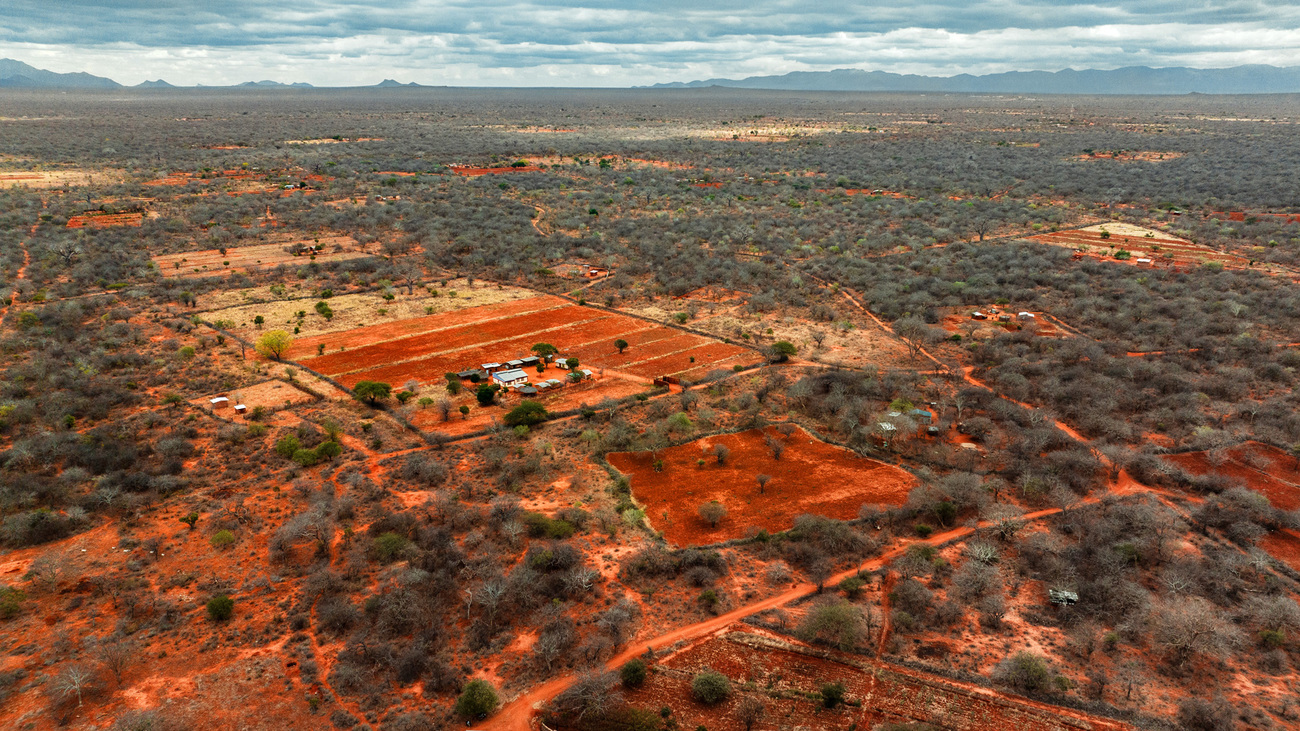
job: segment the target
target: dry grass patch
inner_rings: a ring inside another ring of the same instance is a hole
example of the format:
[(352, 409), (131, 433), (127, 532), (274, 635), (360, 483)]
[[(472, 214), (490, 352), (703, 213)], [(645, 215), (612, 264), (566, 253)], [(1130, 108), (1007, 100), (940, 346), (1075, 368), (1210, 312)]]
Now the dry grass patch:
[(291, 332), (298, 321), (297, 312), (304, 311), (308, 314), (301, 320), (299, 338), (353, 329), (379, 323), (456, 311), (480, 306), (524, 299), (534, 295), (531, 291), (510, 287), (484, 286), (468, 287), (465, 279), (449, 281), (445, 289), (439, 288), (437, 297), (419, 288), (413, 296), (405, 295), (405, 288), (394, 289), (392, 300), (384, 299), (382, 291), (334, 296), (327, 300), (334, 317), (328, 320), (315, 311), (314, 306), (319, 300), (306, 292), (290, 292), (295, 299), (273, 299), (267, 287), (231, 291), (202, 297), (201, 304), (211, 309), (204, 316), (209, 323), (224, 320), (235, 323), (232, 332), (248, 339), (256, 338), (259, 330), (253, 320), (259, 315), (266, 319), (261, 329), (286, 329)]

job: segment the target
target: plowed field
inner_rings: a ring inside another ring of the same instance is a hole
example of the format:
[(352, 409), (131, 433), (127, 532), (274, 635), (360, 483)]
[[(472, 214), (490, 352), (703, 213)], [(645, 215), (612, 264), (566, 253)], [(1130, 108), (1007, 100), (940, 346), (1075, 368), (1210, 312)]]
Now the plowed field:
[[(596, 369), (613, 368), (645, 378), (677, 374), (727, 359), (746, 359), (751, 364), (760, 358), (745, 349), (605, 311), (573, 305), (558, 298), (542, 296), (522, 300), (343, 331), (307, 338), (295, 344), (289, 355), (314, 370), (336, 378), (348, 386), (365, 379), (401, 384), (412, 378), (423, 383), (440, 382), (446, 373), (527, 356), (533, 344), (545, 342), (555, 345), (565, 357), (578, 357), (584, 367)], [(618, 338), (628, 339), (629, 345), (621, 355), (613, 345)], [(323, 344), (325, 355), (311, 356)]]
[[(653, 470), (651, 452), (615, 453), (608, 455), (608, 462), (631, 477), (633, 493), (644, 506), (651, 522), (669, 541), (680, 546), (708, 544), (743, 536), (752, 526), (774, 532), (790, 528), (796, 515), (811, 513), (841, 519), (854, 518), (863, 503), (902, 504), (916, 481), (912, 475), (891, 465), (858, 456), (851, 451), (822, 442), (797, 427), (789, 437), (781, 435), (775, 427), (732, 434), (719, 435), (660, 451), (657, 456), (665, 463), (661, 472)], [(713, 500), (720, 501), (729, 513), (714, 529), (697, 515), (698, 506)], [(764, 441), (769, 434), (787, 447), (779, 460), (774, 458)], [(719, 443), (731, 451), (724, 463), (718, 464), (711, 450)], [(761, 494), (755, 477), (761, 473), (772, 477)], [(696, 464), (703, 457), (705, 465)]]

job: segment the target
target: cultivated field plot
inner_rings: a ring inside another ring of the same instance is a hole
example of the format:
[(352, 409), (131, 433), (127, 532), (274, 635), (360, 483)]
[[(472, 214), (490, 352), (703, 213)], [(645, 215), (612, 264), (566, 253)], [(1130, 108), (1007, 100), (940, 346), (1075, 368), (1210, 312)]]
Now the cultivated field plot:
[[(662, 659), (641, 688), (627, 693), (629, 703), (652, 710), (667, 706), (675, 709), (679, 728), (745, 728), (737, 710), (747, 694), (754, 694), (767, 706), (767, 719), (779, 719), (779, 728), (826, 729), (872, 729), (885, 722), (934, 724), (930, 728), (976, 731), (999, 728), (1021, 731), (1117, 731), (1131, 727), (1122, 723), (946, 679), (861, 656), (813, 648), (792, 639), (737, 624)], [(733, 694), (715, 707), (690, 701), (692, 676), (708, 667), (730, 678)], [(830, 679), (845, 685), (847, 703), (826, 710), (820, 700), (820, 687)], [(765, 723), (757, 728), (776, 728)]]
[(139, 212), (112, 214), (97, 212), (88, 212), (84, 214), (70, 217), (67, 224), (67, 228), (75, 229), (81, 228), (141, 227), (146, 214)]
[[(258, 407), (269, 411), (311, 402), (317, 399), (314, 396), (287, 383), (277, 380), (271, 380), (245, 387), (192, 399), (190, 403), (201, 407), (227, 418), (237, 418), (233, 407), (238, 404), (247, 405), (249, 412)], [(210, 399), (219, 396), (225, 396), (229, 401), (215, 408)]]
[[(544, 296), (300, 339), (291, 349), (290, 357), (349, 386), (363, 380), (402, 384), (412, 379), (422, 383), (440, 383), (446, 373), (527, 356), (532, 345), (543, 341), (556, 346), (565, 357), (578, 357), (585, 368), (612, 368), (647, 380), (662, 375), (689, 377), (720, 365), (724, 368), (744, 358), (751, 364), (760, 359), (750, 351), (689, 334), (668, 344), (653, 345), (656, 341), (679, 335), (679, 331), (592, 308), (577, 306), (559, 298)], [(620, 355), (612, 343), (622, 337), (630, 346)], [(309, 357), (324, 345), (324, 355)]]
[[(302, 265), (311, 261), (332, 262), (373, 256), (379, 250), (377, 245), (363, 247), (348, 235), (306, 239), (287, 237), (275, 242), (227, 249), (224, 254), (218, 249), (214, 249), (155, 256), (152, 260), (165, 276), (202, 277), (273, 268), (282, 264)], [(320, 252), (295, 255), (284, 250), (295, 243), (322, 247)]]
[[(798, 347), (798, 358), (851, 367), (910, 368), (917, 366), (905, 344), (847, 307), (840, 311), (838, 323), (849, 323), (853, 326), (846, 329), (835, 323), (824, 323), (772, 313), (764, 314), (747, 313), (736, 301), (720, 303), (704, 300), (674, 301), (666, 307), (659, 302), (623, 308), (630, 312), (661, 321), (667, 321), (693, 303), (700, 307), (696, 319), (686, 322), (689, 327), (737, 342), (744, 342), (744, 334), (750, 334), (750, 343), (761, 346), (777, 341), (789, 342)], [(816, 339), (819, 333), (823, 339), (819, 346)]]
[[(788, 437), (775, 427), (710, 437), (657, 452), (664, 465), (661, 471), (653, 470), (654, 455), (649, 452), (611, 453), (607, 461), (631, 478), (633, 494), (645, 507), (649, 521), (671, 542), (679, 546), (708, 544), (740, 537), (755, 526), (773, 532), (789, 529), (795, 517), (807, 512), (839, 519), (855, 518), (862, 503), (901, 505), (917, 482), (911, 474), (887, 464), (859, 456), (851, 451), (819, 441), (801, 429), (794, 428)], [(697, 515), (698, 507), (715, 499), (729, 512), (714, 528)], [(718, 464), (714, 450), (719, 445), (730, 451), (724, 462)], [(767, 441), (778, 442), (784, 450), (777, 460)], [(760, 494), (758, 474), (772, 477)]]
[(465, 177), (476, 177), (486, 175), (490, 175), (531, 172), (541, 172), (542, 168), (532, 165), (513, 167), (509, 166), (503, 167), (478, 167), (459, 165), (449, 165), (448, 167), (454, 174)]
[(1113, 160), (1131, 162), (1165, 162), (1183, 157), (1186, 153), (1167, 151), (1136, 151), (1120, 150), (1118, 151), (1104, 151), (1086, 152), (1079, 155), (1074, 159), (1085, 160)]
[[(1242, 257), (1217, 251), (1158, 231), (1121, 223), (1107, 223), (1076, 230), (1051, 232), (1030, 237), (1031, 240), (1078, 250), (1085, 254), (1132, 265), (1154, 267), (1189, 268), (1216, 262), (1227, 268), (1246, 268), (1250, 261)], [(1129, 259), (1113, 259), (1113, 253), (1121, 250), (1129, 252)], [(1140, 259), (1150, 259), (1141, 263)]]
[(92, 171), (79, 169), (42, 171), (35, 170), (29, 171), (0, 170), (0, 188), (19, 187), (38, 189), (62, 188), (72, 186), (113, 183), (120, 181), (122, 177), (120, 173), (108, 171)]
[[(317, 335), (433, 315), (459, 311), (480, 306), (509, 302), (534, 296), (531, 291), (510, 287), (482, 286), (470, 288), (466, 279), (451, 280), (435, 297), (420, 289), (411, 297), (404, 288), (396, 288), (393, 300), (386, 300), (380, 292), (337, 295), (327, 300), (334, 316), (327, 320), (313, 309), (319, 299), (302, 296), (304, 292), (293, 292), (293, 299), (275, 299), (266, 287), (212, 293), (199, 296), (199, 306), (207, 310), (203, 317), (210, 322), (224, 320), (235, 324), (230, 331), (251, 341), (260, 335), (254, 320), (258, 315), (266, 319), (262, 330), (279, 328), (291, 331), (296, 324), (300, 329), (299, 340)], [(304, 310), (308, 315), (299, 322), (295, 314)]]
[(1250, 489), (1267, 497), (1273, 506), (1285, 510), (1294, 510), (1300, 507), (1300, 471), (1295, 469), (1296, 459), (1274, 447), (1256, 442), (1248, 442), (1223, 452), (1216, 458), (1205, 452), (1193, 452), (1166, 456), (1165, 459), (1196, 475), (1218, 474), (1239, 482)]

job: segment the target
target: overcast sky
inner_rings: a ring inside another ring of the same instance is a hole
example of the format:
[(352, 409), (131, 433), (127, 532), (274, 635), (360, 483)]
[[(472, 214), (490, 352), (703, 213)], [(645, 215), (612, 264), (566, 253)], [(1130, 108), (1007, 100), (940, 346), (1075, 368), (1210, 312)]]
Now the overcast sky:
[(161, 77), (175, 84), (224, 84), (266, 79), (322, 85), (369, 85), (386, 78), (430, 84), (501, 86), (620, 86), (846, 68), (938, 75), (1072, 68), (1116, 68), (1129, 65), (1223, 67), (1252, 63), (1300, 66), (1300, 4), (1293, 0), (1100, 0), (1080, 4), (1045, 0), (945, 0), (846, 2), (825, 0), (283, 0), (0, 0), (0, 55), (56, 71), (86, 71), (128, 84)]

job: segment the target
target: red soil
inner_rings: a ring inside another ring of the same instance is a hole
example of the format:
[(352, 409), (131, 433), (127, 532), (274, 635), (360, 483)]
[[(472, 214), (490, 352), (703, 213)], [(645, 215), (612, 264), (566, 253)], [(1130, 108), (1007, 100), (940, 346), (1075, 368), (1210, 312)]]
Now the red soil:
[(692, 184), (696, 187), (709, 188), (721, 188), (724, 183), (718, 182), (703, 182)]
[(483, 175), (528, 172), (538, 172), (543, 170), (540, 167), (531, 165), (516, 167), (503, 167), (499, 168), (491, 167), (477, 167), (453, 165), (449, 166), (453, 173), (467, 177), (474, 177)]
[(1276, 219), (1283, 223), (1300, 223), (1300, 214), (1286, 213), (1249, 213), (1241, 211), (1226, 212), (1218, 211), (1207, 213), (1205, 217), (1225, 218), (1228, 220), (1238, 222), (1244, 222), (1247, 217), (1263, 219), (1264, 218)]
[[(1005, 728), (1034, 731), (1062, 731), (1079, 728), (1106, 730), (1129, 728), (1126, 724), (1020, 698), (858, 656), (816, 649), (794, 640), (737, 624), (662, 659), (643, 687), (626, 695), (630, 704), (654, 710), (666, 705), (675, 709), (679, 728), (744, 728), (736, 713), (748, 682), (768, 709), (758, 728), (797, 728), (818, 729), (871, 728), (882, 722), (924, 722), (957, 729)], [(708, 667), (728, 676), (737, 692), (718, 706), (706, 706), (691, 700), (690, 682), (694, 674)], [(832, 710), (823, 708), (818, 695), (822, 684), (832, 679), (845, 684), (849, 703)]]
[[(526, 356), (534, 343), (545, 342), (555, 345), (564, 357), (578, 357), (584, 367), (595, 369), (614, 368), (644, 379), (696, 370), (721, 361), (749, 355), (747, 350), (597, 309), (572, 305), (555, 297), (540, 297), (323, 335), (296, 343), (288, 357), (297, 358), (306, 366), (351, 385), (365, 379), (399, 384), (411, 379), (426, 383), (441, 381), (445, 373)], [(630, 344), (621, 355), (613, 344), (620, 337)], [(303, 357), (322, 345), (326, 346), (324, 355)], [(757, 356), (748, 356), (748, 362), (757, 361)]]
[[(281, 242), (229, 248), (224, 254), (218, 249), (205, 250), (155, 256), (153, 260), (161, 273), (167, 276), (194, 277), (209, 276), (239, 271), (273, 268), (282, 264), (299, 265), (312, 261), (325, 262), (367, 257), (373, 255), (349, 237), (321, 237), (323, 248), (328, 245), (328, 249), (312, 253), (291, 254), (284, 249), (293, 242), (287, 239)], [(333, 251), (335, 244), (343, 246), (344, 251)], [(305, 245), (313, 243), (311, 239), (297, 242)]]
[[(651, 467), (655, 457), (649, 452), (615, 453), (608, 455), (608, 462), (631, 477), (634, 495), (645, 507), (649, 520), (676, 545), (708, 544), (740, 537), (753, 526), (773, 532), (788, 529), (797, 515), (812, 513), (840, 519), (853, 518), (863, 503), (902, 504), (917, 480), (901, 469), (856, 455), (848, 450), (816, 440), (800, 428), (785, 438), (773, 426), (764, 429), (709, 437), (658, 452), (658, 458), (664, 461), (664, 470), (657, 472)], [(714, 499), (725, 506), (729, 514), (713, 529), (697, 515), (698, 507)], [(780, 460), (774, 459), (763, 439), (770, 434), (787, 446)], [(718, 465), (711, 451), (719, 443), (731, 450), (726, 462)], [(761, 473), (773, 477), (761, 495), (755, 477)], [(696, 464), (703, 457), (705, 465)]]
[(1289, 566), (1294, 570), (1300, 571), (1300, 535), (1289, 529), (1283, 529), (1270, 534), (1261, 540), (1258, 545), (1269, 554)]
[(536, 297), (470, 308), (450, 312), (371, 325), (367, 327), (303, 338), (295, 340), (286, 357), (295, 359), (315, 353), (319, 344), (325, 344), (327, 353), (343, 348), (354, 348), (397, 338), (449, 329), (462, 326), (565, 306), (567, 302), (558, 298), (546, 297)]
[(1237, 480), (1250, 489), (1265, 495), (1275, 507), (1285, 510), (1294, 510), (1300, 507), (1300, 471), (1295, 470), (1295, 459), (1276, 448), (1256, 442), (1248, 442), (1225, 452), (1226, 460), (1221, 464), (1215, 464), (1206, 452), (1194, 452), (1164, 457), (1195, 475), (1218, 474)]
[(144, 213), (137, 213), (109, 214), (97, 212), (87, 212), (87, 213), (69, 218), (66, 228), (75, 229), (88, 227), (95, 228), (126, 227), (138, 227), (142, 225)]

